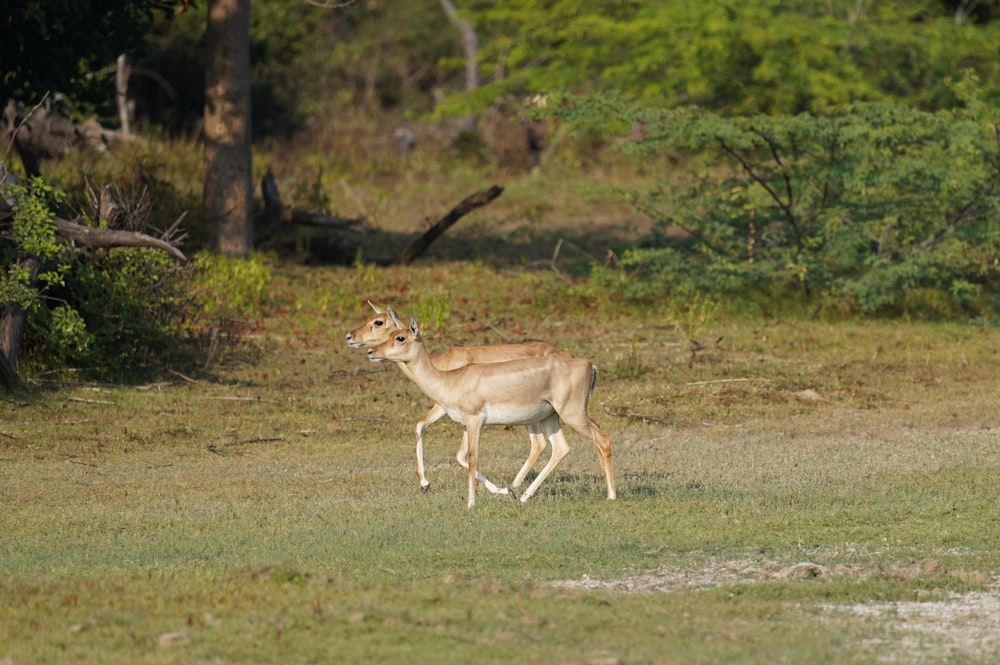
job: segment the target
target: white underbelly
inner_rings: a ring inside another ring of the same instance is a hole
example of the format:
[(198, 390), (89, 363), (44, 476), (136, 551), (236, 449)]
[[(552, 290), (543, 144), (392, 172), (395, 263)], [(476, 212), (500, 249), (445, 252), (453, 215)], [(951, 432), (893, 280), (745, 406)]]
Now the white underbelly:
[(494, 405), (488, 404), (484, 410), (485, 424), (522, 425), (537, 423), (552, 415), (555, 411), (548, 402), (541, 402), (530, 406), (520, 407), (505, 405)]
[[(549, 403), (544, 402), (524, 406), (515, 406), (500, 404), (487, 404), (482, 411), (485, 425), (524, 425), (537, 423), (552, 415), (555, 411)], [(464, 418), (459, 410), (447, 410), (447, 415), (456, 422), (464, 424)]]

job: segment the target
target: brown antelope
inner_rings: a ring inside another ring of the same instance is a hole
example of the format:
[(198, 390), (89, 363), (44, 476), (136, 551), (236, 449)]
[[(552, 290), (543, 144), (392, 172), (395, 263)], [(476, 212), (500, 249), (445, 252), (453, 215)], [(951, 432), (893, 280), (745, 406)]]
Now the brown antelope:
[(597, 369), (590, 361), (557, 354), (486, 364), (472, 364), (447, 371), (439, 369), (430, 358), (415, 321), (411, 319), (409, 328), (394, 331), (386, 342), (368, 350), (369, 358), (374, 362), (389, 360), (405, 366), (409, 375), (419, 388), (454, 420), (464, 424), (468, 437), (468, 507), (474, 506), (478, 466), (478, 452), (482, 426), (489, 424), (539, 424), (552, 445), (551, 458), (521, 497), (522, 502), (527, 501), (568, 452), (569, 447), (560, 425), (560, 419), (594, 442), (606, 482), (609, 500), (616, 498), (612, 460), (612, 441), (587, 413), (588, 401), (597, 379)]
[[(433, 358), (434, 365), (442, 370), (447, 371), (473, 363), (487, 363), (500, 362), (520, 358), (556, 354), (572, 356), (551, 345), (540, 342), (529, 343), (466, 347), (455, 347)], [(347, 344), (354, 348), (378, 346), (388, 340), (393, 332), (404, 327), (391, 307), (383, 309), (368, 301), (374, 313), (366, 322), (346, 335)], [(423, 433), (426, 427), (446, 416), (446, 410), (435, 404), (416, 425), (416, 461), (417, 473), (422, 489), (427, 490), (430, 484), (425, 475), (423, 453)], [(511, 484), (515, 488), (520, 486), (546, 447), (547, 440), (538, 424), (528, 424), (527, 428), (531, 448), (528, 456)], [(468, 469), (467, 456), (468, 434), (463, 431), (462, 443), (455, 458), (463, 468)], [(509, 493), (506, 488), (500, 488), (480, 474), (480, 480), (488, 490), (494, 493)], [(407, 366), (400, 364), (400, 368), (407, 377), (412, 379)]]

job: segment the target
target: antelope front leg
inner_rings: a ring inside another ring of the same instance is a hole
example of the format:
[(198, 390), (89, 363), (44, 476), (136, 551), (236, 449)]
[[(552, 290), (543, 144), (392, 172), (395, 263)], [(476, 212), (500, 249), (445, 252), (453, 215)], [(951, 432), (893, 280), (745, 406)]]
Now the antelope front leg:
[[(456, 460), (462, 468), (468, 470), (469, 466), (467, 459), (468, 451), (468, 432), (463, 430), (463, 435), (462, 442), (459, 449), (456, 454)], [(480, 472), (476, 472), (476, 477), (479, 482), (482, 483), (487, 490), (494, 494), (510, 495), (510, 490), (506, 487), (500, 487), (493, 483)]]
[(446, 415), (446, 411), (436, 403), (416, 425), (416, 468), (422, 491), (428, 491), (430, 484), (425, 475), (423, 452), (423, 432), (426, 427), (436, 422)]

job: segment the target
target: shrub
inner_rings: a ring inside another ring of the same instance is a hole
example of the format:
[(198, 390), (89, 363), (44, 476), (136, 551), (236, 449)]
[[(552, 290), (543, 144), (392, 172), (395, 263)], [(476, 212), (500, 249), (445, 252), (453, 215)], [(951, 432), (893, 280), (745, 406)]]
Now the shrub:
[[(977, 102), (974, 79), (954, 87), (964, 100), (964, 107), (931, 113), (895, 104), (854, 104), (825, 115), (765, 116), (727, 119), (695, 109), (664, 111), (632, 110), (633, 117), (646, 123), (650, 138), (631, 144), (631, 149), (643, 155), (668, 151), (686, 157), (692, 171), (687, 185), (632, 193), (635, 204), (659, 222), (658, 233), (621, 256), (624, 269), (642, 283), (631, 291), (646, 295), (655, 290), (681, 297), (699, 293), (740, 294), (765, 293), (777, 298), (791, 296), (820, 304), (842, 301), (864, 314), (896, 314), (913, 309), (916, 294), (925, 293), (934, 304), (925, 311), (985, 314), (1000, 288), (1000, 143), (996, 110)], [(604, 103), (590, 107), (604, 113), (617, 112)]]
[(267, 287), (271, 280), (270, 271), (259, 256), (243, 259), (201, 252), (194, 259), (195, 269), (191, 284), (192, 294), (205, 321), (211, 321), (223, 327), (230, 327), (256, 315), (260, 306), (266, 301)]
[[(270, 274), (259, 258), (246, 261), (200, 254), (190, 264), (179, 264), (164, 252), (141, 248), (124, 247), (76, 251), (57, 237), (53, 210), (63, 202), (63, 194), (36, 179), (25, 186), (4, 184), (0, 193), (12, 205), (8, 223), (0, 218), (0, 315), (19, 306), (26, 312), (21, 358), (21, 373), (29, 376), (72, 368), (80, 369), (84, 377), (118, 381), (138, 378), (173, 366), (205, 363), (214, 359), (220, 329), (231, 339), (240, 331), (239, 321), (253, 316), (265, 297)], [(135, 230), (146, 231), (140, 214), (114, 221)], [(144, 192), (140, 203), (123, 201), (123, 210), (142, 211), (151, 207)], [(212, 338), (211, 354), (199, 343), (206, 335)]]
[[(118, 380), (132, 377), (179, 362), (188, 362), (190, 351), (183, 343), (183, 323), (192, 306), (192, 299), (186, 290), (191, 267), (178, 264), (163, 252), (124, 247), (78, 254), (67, 274), (64, 287), (55, 293), (83, 322), (89, 343), (72, 354), (61, 353), (57, 360), (66, 365), (85, 369), (85, 375)], [(39, 335), (33, 335), (32, 358), (52, 367), (55, 359), (48, 355), (49, 347), (45, 344), (46, 332), (63, 322), (63, 317), (54, 316), (57, 308), (43, 312), (32, 321)]]

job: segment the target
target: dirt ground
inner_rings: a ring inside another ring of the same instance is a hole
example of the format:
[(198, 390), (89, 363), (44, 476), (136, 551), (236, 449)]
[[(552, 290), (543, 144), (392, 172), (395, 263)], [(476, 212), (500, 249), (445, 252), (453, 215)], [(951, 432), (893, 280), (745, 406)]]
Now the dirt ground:
[[(876, 602), (847, 605), (826, 604), (821, 608), (830, 621), (857, 620), (880, 623), (885, 626), (884, 634), (865, 642), (878, 662), (916, 664), (966, 658), (984, 662), (994, 662), (1000, 658), (1000, 579), (978, 580), (991, 582), (988, 590), (956, 594), (942, 600), (895, 602)], [(782, 566), (770, 561), (744, 559), (715, 562), (701, 569), (665, 568), (633, 576), (602, 580), (586, 577), (558, 582), (557, 586), (566, 588), (597, 589), (626, 593), (666, 593), (698, 590), (738, 584), (761, 583), (778, 580), (804, 580), (845, 575), (864, 576), (875, 573), (872, 565), (841, 565), (829, 567), (809, 562), (801, 562), (788, 566)], [(932, 559), (912, 566), (878, 573), (908, 577), (939, 573), (940, 563)], [(951, 573), (981, 577), (979, 572), (961, 573)]]

